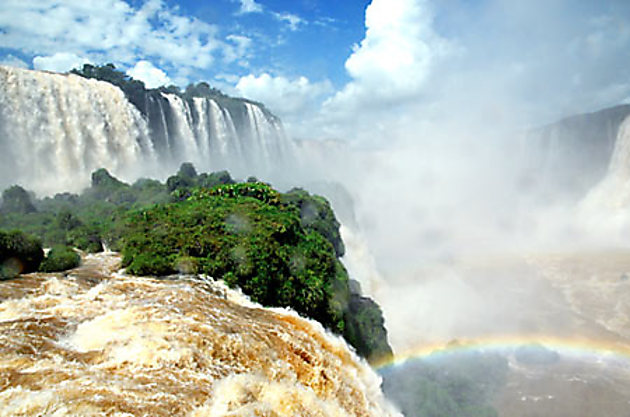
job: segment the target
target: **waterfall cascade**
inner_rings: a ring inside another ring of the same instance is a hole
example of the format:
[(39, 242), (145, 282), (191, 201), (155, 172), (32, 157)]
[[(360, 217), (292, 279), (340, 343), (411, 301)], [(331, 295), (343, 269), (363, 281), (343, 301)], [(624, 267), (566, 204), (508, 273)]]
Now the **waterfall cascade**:
[(583, 114), (570, 117), (540, 128), (528, 131), (524, 136), (522, 146), (519, 152), (524, 156), (524, 180), (522, 185), (541, 195), (545, 204), (551, 199), (558, 200), (567, 199), (574, 202), (580, 199), (591, 189), (599, 183), (606, 174), (615, 146), (621, 124), (630, 113), (630, 105), (621, 105), (593, 113)]
[(169, 173), (173, 173), (182, 162), (193, 162), (202, 172), (228, 169), (237, 176), (254, 175), (269, 178), (286, 168), (292, 154), (292, 143), (285, 135), (281, 122), (258, 104), (241, 99), (200, 97), (185, 98), (164, 92), (146, 94), (141, 111), (128, 101), (120, 89), (108, 83), (84, 78), (71, 74), (67, 75), (5, 67), (0, 68), (0, 188), (16, 183), (40, 193), (48, 194), (60, 191), (77, 191), (86, 186), (91, 171), (103, 167), (124, 180), (131, 181), (142, 176), (162, 178)]
[(119, 265), (116, 254), (89, 255), (82, 267), (65, 275), (35, 274), (0, 283), (0, 416), (142, 416), (226, 416), (401, 417), (385, 400), (380, 389), (380, 378), (351, 352), (340, 338), (328, 334), (318, 323), (298, 317), (295, 313), (280, 309), (265, 309), (219, 283), (200, 277), (180, 277), (175, 280), (158, 280), (126, 276), (113, 272)]
[(614, 148), (607, 172), (605, 176), (588, 194), (582, 203), (583, 206), (589, 206), (593, 208), (607, 209), (609, 211), (626, 211), (630, 202), (630, 116), (628, 116), (620, 126), (617, 135)]

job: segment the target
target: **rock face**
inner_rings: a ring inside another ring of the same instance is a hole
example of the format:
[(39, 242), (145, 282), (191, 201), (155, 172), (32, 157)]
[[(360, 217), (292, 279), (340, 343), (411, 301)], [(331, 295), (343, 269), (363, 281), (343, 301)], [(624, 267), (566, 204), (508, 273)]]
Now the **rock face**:
[(65, 277), (49, 274), (36, 274), (0, 283), (0, 415), (23, 416), (53, 415), (58, 416), (325, 416), (399, 416), (385, 400), (380, 390), (380, 380), (367, 365), (359, 361), (341, 339), (327, 334), (320, 325), (284, 310), (262, 308), (220, 284), (195, 276), (181, 277), (177, 280), (159, 280), (122, 276), (110, 271), (117, 269), (118, 261), (113, 255), (89, 256), (82, 266)]
[(591, 113), (573, 116), (543, 127), (529, 131), (524, 138), (524, 153), (527, 157), (524, 166), (523, 186), (532, 188), (544, 198), (560, 198), (579, 199), (606, 175), (617, 139), (620, 126), (630, 113), (630, 105), (622, 105)]

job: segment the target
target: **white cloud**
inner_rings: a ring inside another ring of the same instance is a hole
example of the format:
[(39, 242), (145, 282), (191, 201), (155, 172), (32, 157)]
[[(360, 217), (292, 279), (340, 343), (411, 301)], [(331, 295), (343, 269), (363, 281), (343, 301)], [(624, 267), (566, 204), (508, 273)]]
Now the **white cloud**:
[(172, 84), (171, 80), (164, 71), (156, 67), (149, 61), (142, 60), (137, 62), (135, 66), (129, 69), (126, 73), (135, 79), (142, 80), (147, 88), (155, 88)]
[[(19, 50), (36, 55), (54, 56), (63, 53), (88, 58), (96, 62), (109, 61), (123, 65), (132, 65), (139, 59), (149, 59), (163, 63), (167, 67), (176, 68), (184, 66), (200, 69), (206, 69), (219, 58), (227, 61), (239, 59), (244, 49), (235, 49), (220, 38), (217, 27), (193, 17), (184, 16), (176, 9), (170, 8), (163, 0), (148, 0), (136, 8), (122, 0), (67, 0), (62, 2), (50, 0), (4, 0), (0, 17), (0, 47)], [(223, 54), (224, 49), (229, 49), (229, 53)]]
[(327, 80), (320, 82), (312, 82), (307, 78), (302, 76), (294, 79), (290, 79), (282, 76), (272, 76), (266, 72), (259, 76), (249, 75), (240, 78), (235, 89), (242, 95), (262, 102), (285, 122), (289, 128), (293, 128), (292, 133), (302, 136), (308, 133), (298, 130), (304, 125), (299, 122), (311, 115), (315, 114), (323, 98), (333, 92), (332, 84)]
[(29, 68), (29, 64), (23, 60), (10, 54), (6, 56), (1, 60), (0, 61), (0, 65), (7, 66), (9, 66), (19, 68)]
[[(366, 34), (361, 43), (355, 46), (352, 53), (345, 63), (346, 69), (352, 80), (325, 103), (320, 117), (328, 135), (336, 136), (355, 135), (362, 129), (376, 136), (382, 136), (383, 132), (390, 130), (392, 124), (400, 124), (400, 111), (393, 111), (393, 107), (421, 98), (437, 64), (455, 50), (454, 46), (435, 32), (433, 28), (433, 14), (426, 0), (373, 0), (366, 10)], [(390, 123), (385, 119), (389, 117), (395, 118)]]
[(256, 0), (239, 0), (241, 5), (238, 14), (258, 13), (262, 13), (263, 9), (263, 6), (255, 1)]
[(288, 13), (280, 13), (274, 12), (272, 16), (278, 20), (286, 23), (291, 31), (297, 31), (301, 25), (306, 24), (306, 21), (300, 17), (294, 14)]
[(231, 62), (242, 58), (246, 58), (251, 50), (253, 43), (251, 39), (245, 36), (239, 35), (228, 35), (226, 38), (230, 43), (229, 47), (225, 47), (224, 54), (225, 59)]
[(345, 67), (353, 80), (339, 96), (336, 100), (347, 100), (358, 94), (365, 93), (382, 98), (390, 98), (396, 100), (403, 96), (418, 94), (429, 76), (434, 61), (447, 54), (450, 48), (449, 44), (434, 32), (432, 26), (433, 18), (426, 1), (410, 0), (374, 0), (366, 9), (366, 34), (360, 45), (356, 45), (352, 54), (346, 62)]
[(49, 56), (36, 56), (33, 60), (33, 67), (38, 70), (42, 70), (58, 72), (67, 72), (75, 68), (81, 68), (86, 63), (90, 63), (90, 60), (72, 53), (59, 52)]

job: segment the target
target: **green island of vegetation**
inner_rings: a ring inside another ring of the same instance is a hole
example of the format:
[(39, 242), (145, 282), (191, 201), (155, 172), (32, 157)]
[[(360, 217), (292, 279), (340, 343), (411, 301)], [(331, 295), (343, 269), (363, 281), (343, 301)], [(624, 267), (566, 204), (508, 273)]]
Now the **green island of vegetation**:
[[(61, 271), (78, 265), (79, 257), (71, 247), (88, 252), (100, 252), (106, 247), (122, 253), (124, 266), (130, 274), (149, 276), (165, 276), (177, 274), (205, 274), (224, 281), (231, 287), (238, 287), (254, 301), (266, 306), (290, 307), (302, 315), (317, 320), (327, 328), (340, 335), (370, 362), (382, 361), (391, 355), (381, 310), (374, 301), (361, 295), (357, 285), (353, 285), (339, 258), (345, 251), (339, 232), (339, 224), (329, 204), (323, 197), (312, 195), (300, 188), (281, 193), (254, 178), (237, 184), (226, 171), (199, 175), (191, 164), (186, 163), (164, 183), (148, 179), (141, 179), (130, 185), (116, 179), (103, 169), (93, 172), (91, 186), (80, 195), (64, 193), (39, 200), (18, 185), (3, 191), (0, 209), (0, 229), (17, 231), (0, 233), (0, 260), (4, 278), (38, 270), (45, 272)], [(41, 245), (52, 248), (44, 258)]]

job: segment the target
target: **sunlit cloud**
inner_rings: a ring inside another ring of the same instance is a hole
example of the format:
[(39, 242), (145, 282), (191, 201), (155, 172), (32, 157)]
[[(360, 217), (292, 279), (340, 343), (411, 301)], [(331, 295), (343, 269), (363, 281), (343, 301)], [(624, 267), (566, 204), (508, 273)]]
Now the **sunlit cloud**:
[(90, 59), (72, 53), (59, 52), (49, 56), (35, 56), (33, 59), (33, 68), (40, 70), (44, 70), (58, 72), (66, 72), (74, 68), (80, 68), (86, 63), (90, 63)]
[(303, 76), (292, 79), (281, 76), (274, 76), (264, 73), (258, 76), (248, 75), (240, 78), (236, 86), (236, 90), (245, 97), (249, 97), (262, 102), (275, 113), (279, 115), (288, 126), (294, 134), (301, 135), (298, 130), (301, 125), (300, 121), (305, 115), (315, 113), (320, 103), (322, 98), (330, 94), (334, 91), (332, 84), (327, 80), (319, 82), (313, 82)]
[(171, 80), (164, 71), (156, 67), (149, 61), (142, 60), (142, 61), (137, 62), (135, 66), (127, 70), (127, 74), (135, 79), (143, 81), (147, 88), (155, 88), (172, 84)]
[(38, 56), (38, 67), (46, 65), (50, 68), (62, 68), (62, 58), (79, 57), (99, 63), (105, 61), (125, 65), (133, 65), (139, 60), (160, 61), (165, 67), (176, 68), (183, 67), (205, 69), (219, 60), (229, 63), (238, 60), (247, 52), (245, 43), (239, 41), (236, 47), (228, 39), (220, 37), (218, 27), (181, 13), (178, 9), (171, 8), (160, 0), (150, 0), (135, 8), (123, 0), (85, 1), (72, 0), (63, 2), (31, 0), (21, 1), (9, 0), (3, 3), (3, 12), (0, 16), (0, 47), (15, 49)]

